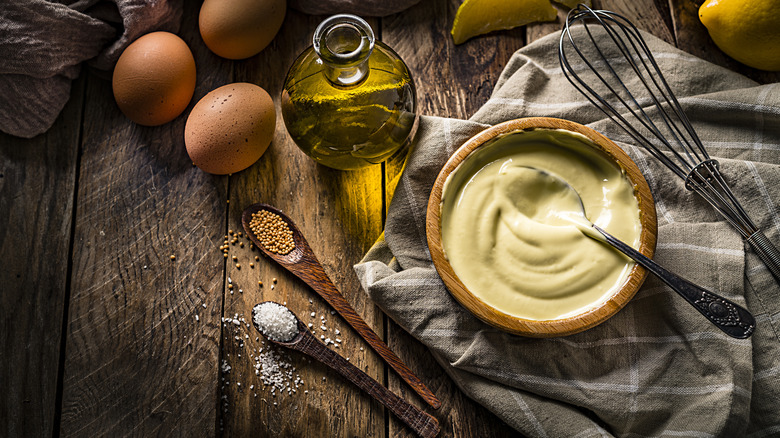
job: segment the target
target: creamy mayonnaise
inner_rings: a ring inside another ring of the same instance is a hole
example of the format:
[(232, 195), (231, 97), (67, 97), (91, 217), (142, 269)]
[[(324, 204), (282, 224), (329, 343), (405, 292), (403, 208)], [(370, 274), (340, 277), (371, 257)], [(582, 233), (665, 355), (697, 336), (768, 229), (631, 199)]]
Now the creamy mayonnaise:
[(635, 248), (639, 247), (641, 229), (638, 204), (633, 187), (620, 167), (584, 136), (570, 131), (546, 129), (536, 129), (507, 134), (481, 147), (467, 157), (445, 182), (441, 206), (442, 245), (446, 256), (455, 273), (472, 294), (495, 309), (517, 317), (534, 320), (553, 320), (577, 315), (606, 301), (622, 286), (634, 263), (609, 245), (588, 237), (573, 223), (559, 219), (561, 211), (572, 207), (572, 192), (560, 190), (538, 178), (539, 174), (527, 167), (543, 170), (565, 181), (579, 194), (589, 220)]

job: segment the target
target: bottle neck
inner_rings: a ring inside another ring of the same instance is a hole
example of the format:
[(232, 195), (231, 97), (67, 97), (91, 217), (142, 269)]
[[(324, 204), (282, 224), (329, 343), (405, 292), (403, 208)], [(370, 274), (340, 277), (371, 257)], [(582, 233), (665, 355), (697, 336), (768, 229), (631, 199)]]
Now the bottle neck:
[(315, 31), (313, 39), (313, 47), (325, 66), (323, 73), (332, 84), (342, 87), (352, 87), (362, 82), (369, 74), (368, 60), (374, 48), (375, 38), (371, 27), (362, 18), (352, 15), (343, 14), (330, 17), (321, 23)]

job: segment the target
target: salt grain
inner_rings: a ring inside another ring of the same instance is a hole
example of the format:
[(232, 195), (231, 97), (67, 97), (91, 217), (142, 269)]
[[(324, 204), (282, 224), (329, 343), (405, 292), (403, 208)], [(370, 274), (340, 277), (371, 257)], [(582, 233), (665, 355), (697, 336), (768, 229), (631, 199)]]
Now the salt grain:
[(253, 322), (264, 335), (275, 341), (282, 342), (286, 342), (292, 340), (298, 332), (297, 321), (294, 315), (289, 309), (274, 302), (264, 302), (255, 306), (253, 310)]

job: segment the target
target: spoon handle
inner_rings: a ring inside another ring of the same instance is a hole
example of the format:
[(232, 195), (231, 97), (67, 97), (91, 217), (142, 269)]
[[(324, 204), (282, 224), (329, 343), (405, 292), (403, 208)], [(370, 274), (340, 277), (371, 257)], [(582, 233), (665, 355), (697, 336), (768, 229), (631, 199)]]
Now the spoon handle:
[(399, 376), (411, 386), (428, 404), (437, 409), (441, 406), (441, 402), (433, 393), (413, 372), (378, 336), (352, 307), (332, 282), (324, 271), (317, 259), (309, 262), (307, 269), (297, 269), (296, 274), (332, 306), (385, 361), (389, 365), (397, 372)]
[(668, 271), (636, 250), (594, 224), (593, 228), (603, 235), (608, 243), (622, 252), (650, 271), (690, 303), (702, 314), (725, 333), (735, 338), (743, 339), (747, 338), (754, 332), (756, 324), (755, 319), (749, 311), (727, 299), (687, 281)]
[(437, 436), (440, 430), (438, 420), (395, 394), (386, 388), (334, 351), (328, 348), (310, 334), (304, 327), (302, 331), (303, 339), (293, 344), (282, 344), (308, 355), (318, 360), (338, 372), (344, 377), (358, 386), (385, 406), (420, 436), (426, 438)]

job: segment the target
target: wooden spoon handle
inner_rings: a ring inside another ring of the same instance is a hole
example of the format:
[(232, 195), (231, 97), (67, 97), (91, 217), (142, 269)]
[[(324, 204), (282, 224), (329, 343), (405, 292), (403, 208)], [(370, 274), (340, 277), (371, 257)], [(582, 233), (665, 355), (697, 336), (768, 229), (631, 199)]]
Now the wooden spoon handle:
[(390, 391), (334, 351), (329, 349), (304, 329), (304, 336), (301, 341), (289, 346), (318, 360), (330, 367), (355, 384), (384, 405), (400, 419), (420, 436), (425, 438), (434, 437), (440, 432), (438, 420)]
[(310, 286), (334, 308), (398, 374), (405, 381), (431, 406), (436, 409), (441, 406), (441, 402), (398, 356), (385, 344), (350, 305), (328, 277), (317, 260), (312, 261), (308, 259), (304, 261), (309, 265), (307, 269), (297, 269), (296, 274)]
[[(354, 310), (328, 277), (305, 238), (293, 221), (279, 210), (266, 204), (259, 203), (248, 206), (242, 214), (242, 224), (248, 236), (267, 256), (279, 263), (310, 286), (317, 293), (327, 301), (406, 382), (432, 407), (438, 409), (442, 404), (425, 385), (386, 345)], [(267, 250), (258, 239), (251, 227), (251, 221), (253, 214), (261, 210), (266, 210), (282, 218), (293, 232), (295, 247), (292, 251), (286, 254), (281, 254)]]

